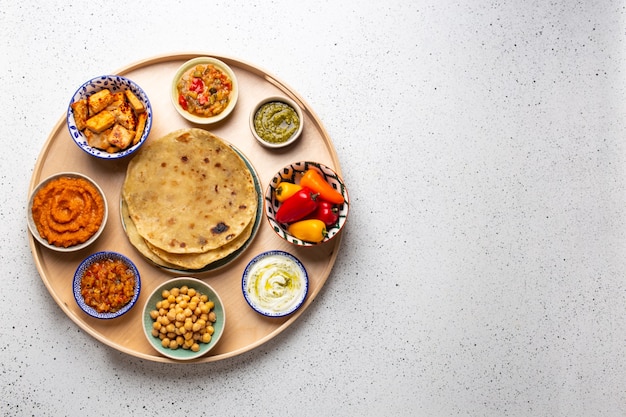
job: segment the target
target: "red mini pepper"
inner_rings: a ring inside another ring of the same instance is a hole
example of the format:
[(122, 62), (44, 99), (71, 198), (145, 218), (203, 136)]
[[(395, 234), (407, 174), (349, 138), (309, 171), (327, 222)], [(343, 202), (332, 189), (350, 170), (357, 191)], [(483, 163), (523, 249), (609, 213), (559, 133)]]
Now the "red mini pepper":
[(276, 213), (275, 218), (278, 223), (290, 223), (302, 219), (316, 210), (318, 204), (317, 200), (318, 194), (314, 194), (309, 188), (304, 187), (282, 203)]
[(318, 204), (317, 208), (310, 217), (316, 219), (323, 221), (327, 227), (333, 226), (337, 223), (339, 216), (339, 209), (334, 204), (324, 200), (318, 200)]

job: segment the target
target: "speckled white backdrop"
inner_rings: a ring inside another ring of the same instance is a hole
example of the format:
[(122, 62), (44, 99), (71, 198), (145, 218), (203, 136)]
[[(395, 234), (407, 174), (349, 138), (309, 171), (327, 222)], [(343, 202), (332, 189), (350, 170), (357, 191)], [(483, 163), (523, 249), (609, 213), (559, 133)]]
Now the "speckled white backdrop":
[[(87, 2), (0, 1), (0, 75), (2, 83), (0, 122), (0, 219), (3, 229), (0, 257), (0, 413), (7, 416), (113, 415), (180, 415), (199, 412), (216, 415), (301, 416), (401, 415), (408, 416), (621, 416), (626, 414), (625, 153), (625, 63), (626, 8), (621, 1), (452, 1), (448, 0), (334, 1), (110, 1), (102, 6)], [(142, 361), (101, 345), (64, 316), (40, 280), (29, 250), (25, 217), (26, 194), (36, 158), (50, 131), (65, 111), (69, 97), (84, 80), (157, 54), (200, 51), (235, 57), (268, 70), (296, 90), (314, 108), (333, 139), (353, 201), (350, 220), (336, 265), (319, 297), (295, 324), (267, 344), (235, 358), (197, 366), (173, 366)]]

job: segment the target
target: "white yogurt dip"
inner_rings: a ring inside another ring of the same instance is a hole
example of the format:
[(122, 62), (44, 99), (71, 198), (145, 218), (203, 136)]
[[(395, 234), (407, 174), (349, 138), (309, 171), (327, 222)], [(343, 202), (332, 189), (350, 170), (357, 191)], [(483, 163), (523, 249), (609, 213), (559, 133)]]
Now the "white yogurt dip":
[(297, 259), (288, 253), (279, 251), (271, 251), (262, 254), (253, 259), (247, 267), (244, 273), (243, 289), (245, 297), (254, 309), (265, 315), (278, 316), (289, 314), (298, 308), (306, 296), (308, 289), (308, 279), (305, 269)]

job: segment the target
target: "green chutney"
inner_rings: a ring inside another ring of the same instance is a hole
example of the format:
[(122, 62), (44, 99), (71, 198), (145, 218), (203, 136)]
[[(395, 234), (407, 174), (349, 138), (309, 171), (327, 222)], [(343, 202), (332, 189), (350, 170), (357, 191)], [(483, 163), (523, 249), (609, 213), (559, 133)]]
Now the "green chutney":
[(298, 130), (300, 123), (298, 115), (294, 108), (283, 102), (274, 101), (263, 104), (255, 114), (254, 121), (254, 125), (257, 135), (265, 141), (271, 143), (283, 143), (290, 139), (293, 134)]

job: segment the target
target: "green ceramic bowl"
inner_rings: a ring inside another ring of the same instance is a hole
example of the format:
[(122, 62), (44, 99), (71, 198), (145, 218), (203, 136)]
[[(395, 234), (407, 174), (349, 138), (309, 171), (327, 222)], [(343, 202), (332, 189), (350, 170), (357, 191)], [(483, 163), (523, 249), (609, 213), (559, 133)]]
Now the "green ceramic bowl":
[[(219, 296), (213, 288), (199, 279), (188, 277), (177, 277), (169, 280), (158, 286), (149, 296), (144, 306), (142, 318), (143, 322), (144, 333), (151, 346), (162, 355), (169, 358), (182, 361), (196, 359), (206, 354), (217, 345), (224, 331), (226, 320), (225, 311), (223, 303)], [(194, 289), (201, 294), (207, 295), (210, 301), (213, 301), (215, 305), (213, 310), (217, 317), (217, 321), (211, 325), (215, 328), (210, 343), (199, 343), (200, 349), (197, 353), (189, 349), (184, 349), (181, 347), (174, 349), (166, 348), (162, 346), (161, 339), (152, 335), (153, 325), (154, 321), (150, 315), (151, 311), (156, 309), (156, 303), (162, 299), (162, 292), (176, 287), (181, 288), (179, 287), (186, 286)]]

